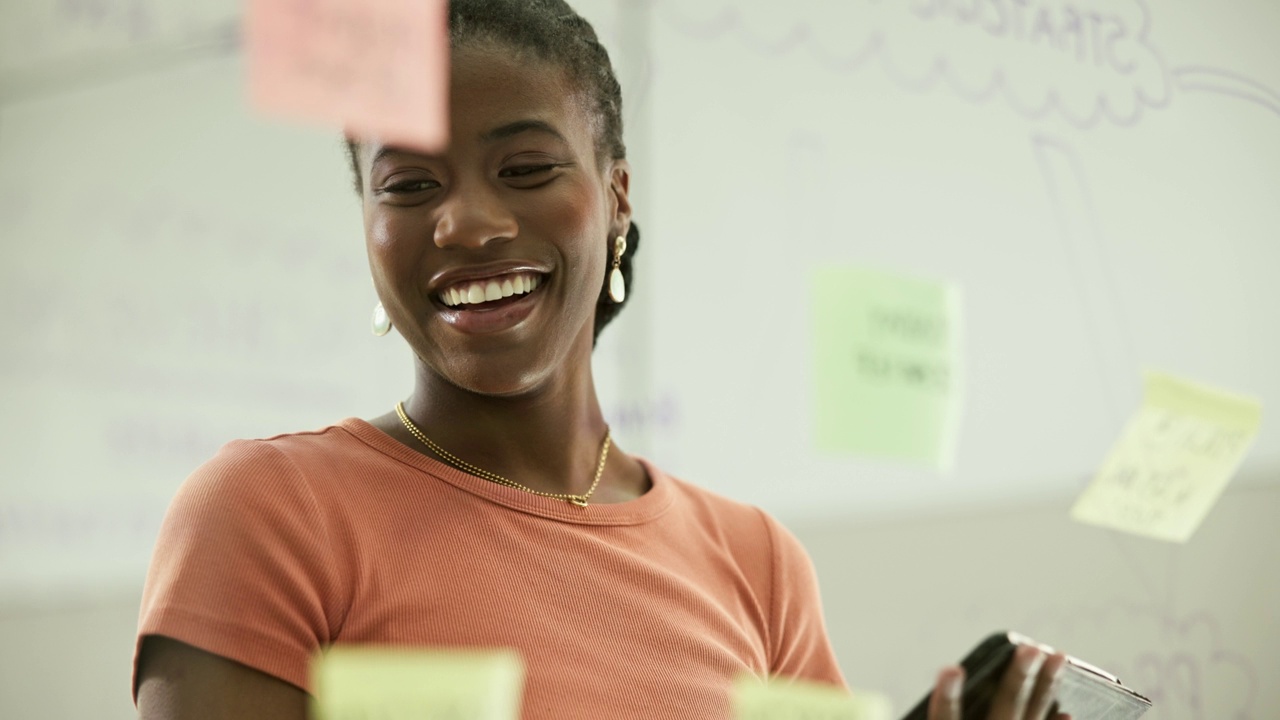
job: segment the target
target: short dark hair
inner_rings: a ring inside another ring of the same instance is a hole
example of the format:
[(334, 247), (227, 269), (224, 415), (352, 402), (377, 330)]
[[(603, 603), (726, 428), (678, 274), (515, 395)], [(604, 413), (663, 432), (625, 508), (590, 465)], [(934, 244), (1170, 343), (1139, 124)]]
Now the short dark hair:
[[(602, 165), (606, 159), (617, 160), (626, 156), (623, 132), (621, 88), (616, 78), (608, 52), (600, 42), (592, 26), (563, 0), (450, 0), (448, 14), (450, 44), (455, 48), (471, 43), (491, 43), (522, 51), (563, 68), (571, 81), (587, 94), (599, 119), (595, 154)], [(593, 342), (626, 303), (614, 303), (608, 295), (608, 272), (603, 278), (595, 315)], [(626, 300), (630, 299), (633, 286), (633, 257), (640, 244), (640, 233), (634, 220), (629, 226), (626, 238), (627, 249), (619, 265), (627, 288)], [(362, 191), (357, 142), (348, 138), (347, 151), (355, 177), (357, 192)], [(608, 268), (612, 266), (613, 238), (606, 238), (600, 250), (606, 254)]]

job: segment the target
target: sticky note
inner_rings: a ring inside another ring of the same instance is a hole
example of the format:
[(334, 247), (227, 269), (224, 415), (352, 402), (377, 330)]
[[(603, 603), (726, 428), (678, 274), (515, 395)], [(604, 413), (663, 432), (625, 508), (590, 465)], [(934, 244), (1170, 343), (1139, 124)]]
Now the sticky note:
[(424, 650), (378, 646), (333, 646), (314, 660), (311, 668), (314, 688), (313, 717), (319, 720), (365, 720), (372, 717), (381, 720), (516, 720), (519, 716), (524, 674), (522, 662), (513, 651), (460, 651)]
[(447, 140), (448, 48), (446, 0), (248, 0), (245, 16), (245, 37), (251, 105), (262, 112), (293, 119), (341, 127), (353, 135), (430, 152), (442, 148)]
[(816, 446), (820, 451), (905, 460), (945, 470), (952, 464), (959, 411), (959, 345), (960, 301), (958, 289), (947, 283), (901, 276), (863, 268), (835, 266), (818, 268), (812, 276), (812, 346)]
[(1262, 423), (1260, 402), (1157, 372), (1145, 374), (1143, 404), (1127, 425), (1096, 476), (1071, 509), (1072, 519), (1165, 541), (1186, 542), (1203, 521), (1242, 462)]
[(801, 681), (775, 680), (764, 682), (752, 676), (742, 676), (735, 682), (732, 695), (735, 720), (891, 720), (891, 707), (887, 698), (881, 694), (859, 691), (851, 694), (838, 688)]

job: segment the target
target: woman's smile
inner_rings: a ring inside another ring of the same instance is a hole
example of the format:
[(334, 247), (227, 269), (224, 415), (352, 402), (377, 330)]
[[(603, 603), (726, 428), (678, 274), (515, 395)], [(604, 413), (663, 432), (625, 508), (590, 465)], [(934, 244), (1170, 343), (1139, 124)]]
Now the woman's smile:
[(515, 270), (450, 283), (434, 295), (438, 316), (448, 325), (454, 329), (467, 334), (493, 334), (514, 328), (526, 320), (542, 302), (550, 275), (535, 271)]

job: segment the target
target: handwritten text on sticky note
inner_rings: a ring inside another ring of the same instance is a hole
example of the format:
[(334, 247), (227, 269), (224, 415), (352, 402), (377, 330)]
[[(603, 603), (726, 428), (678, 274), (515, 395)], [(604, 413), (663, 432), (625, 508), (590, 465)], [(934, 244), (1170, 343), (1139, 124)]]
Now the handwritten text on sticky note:
[(1203, 521), (1244, 458), (1261, 424), (1261, 407), (1258, 402), (1159, 373), (1146, 374), (1143, 405), (1129, 422), (1098, 474), (1073, 507), (1070, 515), (1076, 520), (1167, 541), (1185, 542)]
[(891, 708), (887, 697), (876, 693), (860, 692), (852, 694), (838, 688), (801, 681), (776, 680), (763, 682), (753, 677), (743, 676), (736, 681), (733, 688), (734, 720), (891, 720)]
[(358, 137), (374, 137), (389, 143), (431, 152), (443, 147), (447, 138), (448, 44), (446, 0), (248, 0), (245, 29), (251, 103), (261, 111), (300, 120), (337, 125)]
[(364, 720), (368, 718), (392, 720), (516, 720), (519, 715), (524, 673), (519, 657), (508, 651), (433, 651), (371, 646), (334, 646), (314, 660), (312, 670), (315, 695), (313, 716), (318, 720)]
[(822, 267), (813, 274), (813, 353), (815, 373), (815, 429), (817, 446), (820, 450), (917, 461), (944, 469), (950, 465), (959, 410), (959, 294), (955, 286), (852, 267)]

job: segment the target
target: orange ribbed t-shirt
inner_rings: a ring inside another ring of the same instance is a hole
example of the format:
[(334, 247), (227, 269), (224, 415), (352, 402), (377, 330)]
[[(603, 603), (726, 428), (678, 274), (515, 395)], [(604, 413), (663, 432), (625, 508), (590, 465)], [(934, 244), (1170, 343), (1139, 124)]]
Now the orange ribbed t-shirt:
[(439, 647), (504, 647), (518, 650), (526, 665), (524, 719), (728, 718), (729, 686), (737, 674), (795, 677), (844, 686), (825, 632), (813, 567), (798, 540), (764, 512), (667, 476), (646, 461), (653, 487), (637, 500), (579, 508), (467, 475), (408, 448), (363, 420), (351, 418), (321, 430), (230, 442), (183, 483), (163, 522), (145, 587), (138, 635), (163, 634), (309, 689), (308, 662), (317, 651), (338, 642)]

